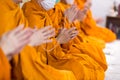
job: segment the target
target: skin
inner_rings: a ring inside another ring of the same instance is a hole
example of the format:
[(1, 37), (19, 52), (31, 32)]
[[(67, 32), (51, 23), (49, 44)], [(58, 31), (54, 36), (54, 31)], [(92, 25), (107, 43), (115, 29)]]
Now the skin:
[(15, 2), (17, 4), (22, 3), (24, 1), (22, 0), (13, 0), (13, 2)]
[(38, 29), (35, 30), (33, 35), (32, 35), (30, 40), (31, 40), (29, 44), (29, 45), (33, 46), (37, 46), (42, 44), (45, 43), (53, 42), (52, 41), (50, 38), (55, 36), (55, 29), (50, 26), (47, 26), (43, 28), (38, 30)]
[(73, 27), (69, 29), (63, 28), (60, 32), (57, 38), (57, 41), (61, 44), (65, 44), (69, 42), (71, 40), (75, 38), (78, 34), (78, 32), (75, 27)]
[(42, 6), (41, 3), (41, 2), (45, 0), (36, 0), (40, 6)]
[(19, 53), (23, 47), (29, 43), (30, 42), (30, 38), (33, 33), (32, 29), (28, 28), (27, 28), (23, 30), (24, 25), (21, 25), (19, 26), (13, 30), (12, 30), (8, 32), (3, 35), (2, 36), (0, 40), (0, 46), (4, 53), (10, 61), (10, 59), (11, 59), (13, 55)]

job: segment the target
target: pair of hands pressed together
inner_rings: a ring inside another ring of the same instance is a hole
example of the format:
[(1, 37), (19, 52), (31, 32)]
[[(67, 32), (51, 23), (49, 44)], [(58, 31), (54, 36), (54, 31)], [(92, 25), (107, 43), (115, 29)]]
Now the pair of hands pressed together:
[(70, 6), (70, 8), (66, 9), (66, 11), (64, 13), (67, 18), (71, 24), (73, 22), (76, 20), (82, 21), (85, 17), (87, 13), (87, 12), (90, 8), (92, 3), (91, 4), (91, 0), (88, 0), (85, 4), (83, 9), (81, 10), (76, 6), (78, 5), (74, 5), (76, 4)]
[[(85, 4), (83, 9), (81, 10), (76, 6), (78, 5), (71, 5), (71, 7), (67, 9), (66, 10), (64, 13), (65, 17), (69, 20), (70, 23), (74, 22), (76, 20), (82, 21), (85, 17), (87, 13), (87, 12), (90, 8), (92, 3), (91, 4), (91, 0), (87, 0), (87, 2)], [(77, 36), (79, 32), (77, 31), (75, 27), (73, 27), (69, 29), (63, 28), (59, 34), (57, 38), (57, 39), (60, 44), (64, 44), (68, 42), (72, 39), (76, 37)]]
[(75, 27), (73, 27), (69, 29), (63, 28), (61, 29), (58, 36), (56, 37), (58, 38), (56, 38), (59, 43), (59, 44), (63, 44), (67, 43), (71, 40), (75, 38), (78, 34), (78, 32)]

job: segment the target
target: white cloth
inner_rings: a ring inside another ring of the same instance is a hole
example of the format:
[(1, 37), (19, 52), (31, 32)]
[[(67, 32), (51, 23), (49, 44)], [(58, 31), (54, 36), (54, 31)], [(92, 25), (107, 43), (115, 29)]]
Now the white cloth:
[(57, 0), (43, 0), (41, 3), (42, 7), (46, 10), (50, 10), (50, 9), (54, 8), (56, 1)]

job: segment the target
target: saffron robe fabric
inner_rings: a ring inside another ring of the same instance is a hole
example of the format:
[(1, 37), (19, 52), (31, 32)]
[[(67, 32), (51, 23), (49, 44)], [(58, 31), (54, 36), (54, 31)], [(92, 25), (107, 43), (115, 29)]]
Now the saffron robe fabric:
[(11, 68), (8, 60), (4, 54), (5, 53), (1, 50), (3, 49), (0, 49), (0, 80), (11, 80), (10, 77), (10, 70)]

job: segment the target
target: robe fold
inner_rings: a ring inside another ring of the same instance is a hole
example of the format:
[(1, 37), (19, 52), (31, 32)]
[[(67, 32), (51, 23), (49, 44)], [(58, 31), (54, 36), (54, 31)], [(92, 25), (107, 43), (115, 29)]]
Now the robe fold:
[(0, 51), (0, 80), (11, 80), (10, 77), (10, 69), (11, 71), (10, 65), (8, 60), (4, 54), (1, 48)]
[[(21, 51), (20, 55), (21, 54), (19, 58), (19, 62), (17, 63), (15, 69), (13, 70), (20, 70), (18, 69), (22, 70), (22, 72), (20, 71), (21, 72), (18, 71), (15, 73), (14, 74), (13, 76), (15, 80), (17, 79), (18, 80), (24, 80), (22, 79), (27, 80), (59, 80), (57, 79), (62, 80), (76, 80), (76, 79), (72, 72), (71, 71), (63, 70), (59, 70), (54, 68), (50, 66), (45, 64), (46, 63), (43, 63), (41, 59), (42, 59), (41, 57), (41, 53), (37, 52), (36, 53), (36, 49), (32, 47), (28, 46), (27, 46)], [(22, 77), (18, 75), (18, 72), (22, 75)], [(17, 61), (17, 60), (18, 59), (14, 60)], [(25, 57), (22, 57), (23, 56)]]
[(1, 4), (0, 11), (1, 9), (0, 14), (0, 18), (1, 16), (0, 21), (0, 36), (4, 33), (9, 31), (13, 29), (18, 26), (18, 25), (23, 24), (26, 26), (28, 25), (27, 22), (27, 21), (24, 16), (22, 11), (18, 5), (16, 4), (11, 0), (1, 0), (0, 3)]

